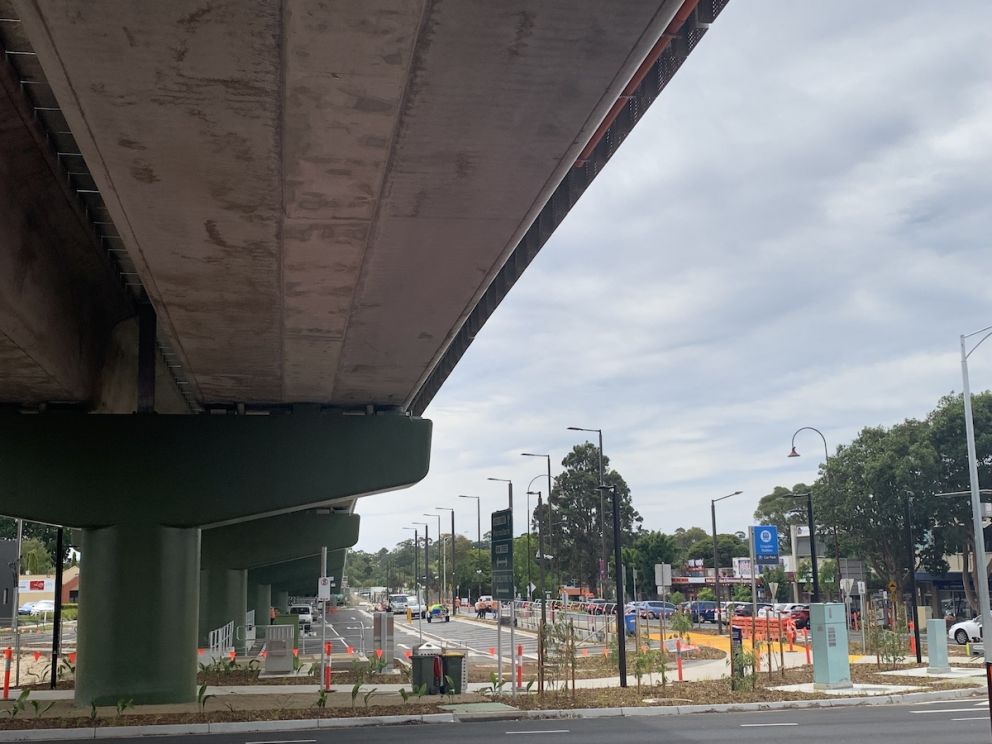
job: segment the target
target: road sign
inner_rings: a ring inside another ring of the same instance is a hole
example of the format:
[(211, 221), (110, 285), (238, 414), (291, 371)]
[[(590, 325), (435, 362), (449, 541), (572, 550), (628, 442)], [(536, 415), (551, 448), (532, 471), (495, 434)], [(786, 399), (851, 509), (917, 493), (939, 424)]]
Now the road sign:
[(317, 596), (318, 600), (323, 601), (331, 600), (331, 589), (335, 582), (334, 581), (333, 577), (320, 577), (318, 581), (318, 591)]
[(752, 532), (754, 536), (754, 553), (757, 563), (761, 565), (774, 565), (778, 563), (779, 549), (777, 527), (770, 525), (759, 525), (752, 528)]
[(851, 591), (854, 585), (854, 579), (852, 578), (846, 577), (841, 579), (841, 584), (844, 595), (848, 597), (851, 595)]
[(655, 582), (656, 586), (665, 587), (670, 587), (672, 584), (672, 568), (670, 564), (655, 564)]
[(897, 584), (894, 580), (890, 580), (890, 581), (887, 586), (890, 594), (896, 592), (898, 587), (897, 588)]
[(858, 590), (858, 594), (860, 597), (864, 597), (866, 593), (866, 581), (857, 581)]
[(494, 598), (501, 600), (514, 600), (513, 557), (513, 537), (512, 514), (511, 510), (507, 509), (491, 513), (491, 550), (493, 593)]

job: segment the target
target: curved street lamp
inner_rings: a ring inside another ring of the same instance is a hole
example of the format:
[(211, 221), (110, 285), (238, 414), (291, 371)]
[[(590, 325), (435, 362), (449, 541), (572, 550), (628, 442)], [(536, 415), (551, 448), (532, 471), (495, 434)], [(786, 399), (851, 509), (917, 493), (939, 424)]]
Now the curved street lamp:
[(722, 625), (720, 611), (719, 559), (716, 527), (715, 504), (720, 501), (733, 497), (742, 493), (742, 491), (738, 490), (725, 496), (714, 499), (711, 499), (711, 511), (714, 567), (714, 590), (716, 605), (716, 614), (718, 629), (718, 634), (722, 634)]
[(600, 553), (601, 569), (599, 576), (600, 583), (599, 596), (606, 597), (606, 589), (608, 582), (608, 565), (606, 548), (604, 491), (602, 487), (605, 485), (604, 474), (603, 449), (603, 438), (602, 429), (598, 429), (569, 426), (566, 430), (598, 433), (599, 477), (600, 505), (599, 511), (600, 515), (601, 549)]

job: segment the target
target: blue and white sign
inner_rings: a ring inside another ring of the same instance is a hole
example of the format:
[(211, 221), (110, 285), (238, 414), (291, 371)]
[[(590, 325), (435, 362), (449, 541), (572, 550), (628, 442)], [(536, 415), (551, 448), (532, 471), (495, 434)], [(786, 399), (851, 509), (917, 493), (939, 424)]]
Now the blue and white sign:
[(779, 545), (777, 527), (769, 525), (759, 525), (752, 528), (752, 532), (754, 536), (754, 551), (756, 559), (760, 562), (777, 562), (779, 551)]

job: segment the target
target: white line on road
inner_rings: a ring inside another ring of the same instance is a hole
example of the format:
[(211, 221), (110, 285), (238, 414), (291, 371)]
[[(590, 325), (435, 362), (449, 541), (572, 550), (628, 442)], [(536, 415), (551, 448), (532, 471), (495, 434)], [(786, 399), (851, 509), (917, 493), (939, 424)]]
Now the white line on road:
[(544, 730), (522, 731), (506, 731), (505, 734), (508, 735), (535, 734), (545, 734), (566, 733), (570, 733), (570, 730)]
[(953, 718), (952, 721), (974, 721), (978, 720), (985, 721), (989, 721), (988, 716), (981, 716), (979, 717)]
[(304, 740), (273, 740), (254, 742), (246, 742), (246, 744), (315, 744), (316, 740), (310, 739)]
[(949, 709), (940, 709), (918, 710), (910, 711), (914, 714), (934, 714), (938, 713), (961, 712), (974, 712), (974, 708), (953, 708)]
[(783, 726), (798, 726), (798, 723), (790, 723), (781, 722), (777, 723), (764, 723), (744, 724), (740, 724), (741, 727), (760, 727)]

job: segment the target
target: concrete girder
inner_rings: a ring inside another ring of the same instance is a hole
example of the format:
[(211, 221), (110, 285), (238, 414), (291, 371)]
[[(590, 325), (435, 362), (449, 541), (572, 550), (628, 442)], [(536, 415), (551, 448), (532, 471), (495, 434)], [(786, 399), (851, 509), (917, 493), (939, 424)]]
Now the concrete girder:
[(401, 488), (420, 481), (428, 471), (431, 427), (428, 420), (399, 415), (353, 416), (332, 413), (257, 416), (59, 415), (0, 415), (0, 476), (6, 496), (2, 511), (9, 516), (80, 527), (120, 524), (163, 524), (181, 527), (217, 525), (306, 508), (360, 495)]
[[(309, 557), (284, 563), (249, 570), (249, 584), (271, 584), (274, 593), (278, 590), (287, 590), (291, 587), (306, 596), (316, 596), (317, 580), (320, 575), (319, 557)], [(346, 549), (328, 551), (328, 575), (338, 578), (337, 586), (340, 587), (340, 576), (344, 566)]]
[(359, 515), (336, 513), (327, 510), (307, 510), (205, 530), (201, 533), (199, 645), (206, 645), (209, 632), (234, 620), (236, 645), (239, 652), (244, 651), (245, 607), (257, 605), (251, 589), (258, 582), (248, 585), (247, 568), (281, 563), (307, 557), (315, 561), (325, 546), (331, 551), (350, 547), (358, 541)]
[(359, 515), (311, 509), (204, 530), (201, 537), (201, 570), (216, 567), (245, 569), (281, 563), (319, 554), (324, 546), (331, 551), (353, 546), (358, 540), (360, 519)]
[(203, 402), (319, 401), (339, 405), (408, 405), (601, 122), (684, 0), (572, 0), (434, 3), (423, 0), (306, 0), (278, 5), (262, 0), (206, 5), (194, 0), (147, 5), (126, 0), (96, 0), (86, 3), (34, 0), (19, 3), (21, 21), (131, 257)]
[(33, 403), (52, 401), (90, 401), (94, 396), (108, 340), (115, 324), (132, 313), (110, 265), (97, 242), (47, 143), (43, 140), (9, 64), (0, 65), (0, 236), (0, 370), (0, 402)]

